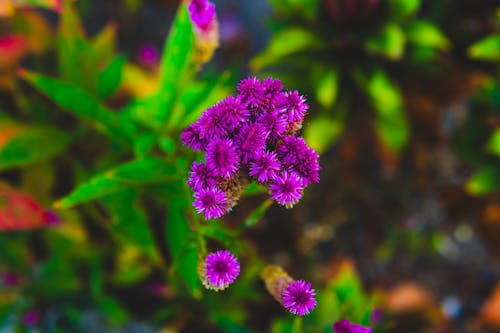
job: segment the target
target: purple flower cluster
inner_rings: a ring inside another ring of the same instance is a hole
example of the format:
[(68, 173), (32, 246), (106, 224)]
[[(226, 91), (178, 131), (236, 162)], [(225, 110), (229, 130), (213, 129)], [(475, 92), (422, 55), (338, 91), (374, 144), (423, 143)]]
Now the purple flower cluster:
[(335, 333), (371, 333), (372, 329), (368, 327), (366, 327), (356, 324), (354, 324), (349, 321), (345, 319), (341, 320), (341, 321), (334, 323), (332, 327)]
[(240, 272), (240, 265), (236, 257), (227, 250), (222, 250), (208, 254), (199, 268), (199, 274), (204, 286), (208, 289), (218, 291), (223, 290), (235, 281)]
[(260, 82), (254, 76), (241, 81), (238, 87), (238, 95), (228, 97), (205, 111), (199, 119), (184, 130), (181, 136), (181, 141), (192, 149), (205, 152), (206, 161), (193, 163), (188, 182), (193, 190), (195, 199), (193, 204), (199, 213), (203, 213), (206, 219), (218, 218), (236, 204), (243, 184), (250, 178), (267, 187), (274, 201), (289, 208), (299, 201), (305, 188), (311, 183), (319, 181), (319, 169), (318, 154), (306, 144), (303, 138), (297, 135), (308, 109), (305, 98), (296, 91), (285, 92), (280, 81), (268, 78)]

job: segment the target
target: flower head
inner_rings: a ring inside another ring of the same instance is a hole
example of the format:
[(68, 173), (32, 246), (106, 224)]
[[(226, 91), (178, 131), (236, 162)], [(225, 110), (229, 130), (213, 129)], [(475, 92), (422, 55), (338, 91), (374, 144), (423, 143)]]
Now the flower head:
[(288, 123), (286, 118), (279, 113), (277, 109), (273, 109), (275, 110), (270, 110), (259, 115), (257, 119), (257, 122), (263, 125), (264, 129), (268, 134), (268, 135), (274, 142), (283, 136), (287, 128)]
[(37, 310), (33, 309), (29, 310), (23, 314), (22, 319), (24, 325), (29, 327), (33, 327), (38, 325), (40, 321), (40, 314)]
[(282, 143), (277, 150), (279, 159), (288, 169), (297, 173), (305, 182), (305, 186), (311, 182), (319, 182), (319, 171), (320, 169), (318, 160), (319, 156), (312, 148), (308, 147), (303, 138), (292, 136), (284, 138)]
[(189, 186), (195, 190), (200, 190), (198, 189), (210, 187), (215, 185), (215, 177), (212, 171), (205, 163), (201, 162), (194, 162), (192, 165), (190, 174), (187, 183)]
[(215, 107), (215, 113), (219, 119), (224, 125), (228, 131), (233, 131), (239, 128), (242, 123), (246, 122), (249, 112), (246, 107), (246, 105), (240, 98), (236, 98), (231, 95), (224, 100), (218, 103)]
[(184, 145), (186, 145), (195, 151), (198, 150), (204, 151), (207, 145), (206, 140), (201, 137), (201, 126), (197, 123), (195, 123), (184, 129), (180, 137)]
[(257, 107), (263, 104), (264, 99), (265, 89), (261, 82), (254, 77), (250, 77), (241, 81), (238, 86), (238, 90), (241, 96), (245, 102), (254, 107)]
[(257, 178), (258, 182), (266, 182), (272, 180), (280, 169), (281, 165), (277, 158), (276, 154), (274, 152), (262, 151), (257, 153), (253, 162), (250, 163), (250, 168), (249, 175)]
[(283, 304), (286, 309), (292, 313), (297, 315), (302, 316), (309, 313), (315, 307), (317, 303), (315, 299), (316, 294), (315, 290), (311, 289), (311, 284), (303, 280), (298, 280), (288, 285), (288, 286), (283, 292), (282, 299), (283, 297)]
[(273, 181), (269, 187), (272, 193), (272, 199), (277, 201), (281, 205), (291, 208), (294, 204), (298, 202), (302, 196), (303, 186), (303, 180), (295, 173), (285, 171), (278, 175), (274, 178)]
[(209, 142), (214, 139), (219, 138), (226, 138), (228, 135), (228, 131), (224, 125), (220, 120), (217, 114), (217, 109), (215, 105), (203, 113), (198, 122), (200, 129), (200, 137), (206, 140)]
[(239, 158), (236, 152), (236, 149), (233, 144), (231, 140), (227, 139), (216, 139), (209, 144), (207, 148), (206, 155), (206, 159), (208, 168), (212, 171), (215, 176), (220, 177), (228, 178), (232, 175), (238, 171), (239, 162)]
[(251, 123), (243, 126), (239, 134), (235, 137), (235, 141), (237, 145), (241, 155), (241, 159), (243, 163), (247, 163), (251, 161), (257, 153), (264, 149), (268, 134), (263, 125), (258, 123)]
[(209, 289), (212, 289), (217, 291), (225, 289), (232, 283), (233, 283), (240, 273), (240, 265), (236, 257), (227, 250), (222, 250), (209, 254), (205, 259), (204, 265), (203, 280), (204, 285)]
[(214, 4), (207, 0), (192, 0), (188, 6), (188, 11), (190, 15), (190, 18), (196, 28), (203, 32), (206, 32), (210, 30), (216, 19), (216, 13)]
[(304, 102), (307, 102), (303, 96), (299, 95), (297, 91), (294, 91), (285, 93), (284, 100), (282, 104), (282, 111), (287, 115), (289, 122), (293, 123), (297, 122), (301, 123), (304, 118), (305, 114), (308, 109), (308, 105)]
[(371, 333), (372, 329), (368, 327), (366, 327), (356, 324), (354, 324), (345, 319), (341, 320), (341, 321), (334, 323), (332, 327), (335, 333)]
[(221, 190), (214, 186), (210, 186), (212, 187), (198, 189), (194, 194), (195, 200), (193, 204), (196, 209), (198, 213), (203, 213), (206, 220), (220, 217), (227, 211), (228, 205), (226, 194)]

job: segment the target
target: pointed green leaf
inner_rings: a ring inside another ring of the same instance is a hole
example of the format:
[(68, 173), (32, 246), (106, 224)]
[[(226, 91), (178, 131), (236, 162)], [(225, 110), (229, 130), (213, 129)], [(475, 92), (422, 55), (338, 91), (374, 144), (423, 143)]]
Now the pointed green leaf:
[(156, 184), (168, 182), (176, 178), (176, 168), (163, 160), (153, 159), (145, 159), (141, 160), (137, 160), (123, 164), (115, 168), (97, 175), (88, 181), (80, 185), (67, 196), (56, 203), (57, 208), (68, 208), (86, 202), (97, 199), (106, 195), (111, 194), (128, 186)]
[(339, 77), (337, 69), (331, 69), (324, 72), (323, 73), (317, 82), (316, 93), (317, 100), (326, 108), (331, 108), (334, 104), (336, 100), (338, 91)]
[(477, 42), (468, 48), (468, 52), (469, 56), (475, 59), (489, 61), (500, 61), (500, 33), (498, 33), (487, 37)]
[(182, 87), (188, 82), (193, 79), (196, 73), (190, 65), (192, 65), (192, 56), (194, 41), (192, 30), (192, 25), (187, 11), (186, 4), (182, 4), (179, 8), (165, 44), (160, 65), (160, 84), (159, 89), (153, 100), (154, 102), (151, 109), (145, 110), (146, 112), (142, 118), (150, 118), (150, 122), (163, 126), (171, 114), (175, 103), (179, 96)]
[(319, 116), (314, 118), (309, 122), (306, 125), (304, 132), (304, 137), (310, 147), (312, 148), (320, 154), (326, 151), (338, 138), (343, 131), (344, 125), (343, 118), (339, 119), (323, 116)]
[(405, 41), (405, 37), (403, 32), (399, 26), (393, 23), (390, 23), (381, 29), (374, 35), (368, 38), (365, 45), (368, 51), (373, 53), (382, 55), (392, 60), (397, 60), (401, 58), (403, 54)]
[(168, 218), (166, 228), (166, 236), (168, 248), (174, 260), (174, 266), (188, 287), (193, 296), (197, 298), (201, 296), (201, 282), (198, 276), (197, 267), (199, 258), (198, 251), (195, 241), (196, 236), (190, 227), (186, 218), (187, 208), (184, 200), (180, 199), (172, 200), (168, 208)]
[(478, 171), (467, 181), (466, 188), (467, 192), (473, 195), (483, 195), (500, 189), (500, 166), (493, 166), (489, 167), (486, 167)]
[(54, 129), (39, 127), (22, 127), (15, 132), (5, 143), (0, 146), (0, 170), (16, 167), (21, 167), (53, 157), (65, 149), (70, 141), (69, 137), (64, 133)]
[(82, 28), (81, 23), (72, 1), (64, 1), (62, 4), (62, 9), (58, 31), (58, 42), (57, 46), (58, 56), (59, 71), (63, 78), (68, 81), (73, 83), (77, 83), (81, 81), (82, 77), (81, 66), (81, 56), (85, 51), (88, 46), (85, 41), (85, 36)]
[(117, 192), (105, 200), (109, 208), (113, 221), (112, 229), (118, 238), (122, 239), (125, 243), (130, 244), (136, 247), (153, 259), (157, 257), (156, 249), (152, 235), (148, 225), (146, 217), (142, 211), (137, 207), (138, 193), (133, 189), (128, 188)]
[(500, 156), (500, 129), (496, 129), (498, 130), (495, 130), (489, 141), (487, 145), (487, 150), (492, 153), (497, 155)]
[(389, 0), (388, 3), (391, 14), (398, 19), (406, 18), (415, 14), (418, 10), (420, 6), (421, 0)]
[(398, 88), (382, 70), (378, 69), (368, 75), (358, 72), (355, 75), (356, 79), (361, 87), (369, 96), (376, 114), (375, 126), (377, 133), (388, 148), (394, 151), (399, 151), (405, 146), (408, 140), (408, 126), (403, 107), (402, 99)]
[(97, 92), (99, 98), (104, 99), (112, 95), (118, 88), (121, 82), (123, 69), (126, 60), (124, 56), (116, 56), (108, 65), (99, 75), (98, 80)]
[(63, 109), (70, 112), (86, 121), (98, 130), (114, 139), (119, 143), (131, 145), (134, 139), (136, 130), (133, 123), (124, 118), (120, 118), (110, 110), (103, 106), (93, 97), (78, 87), (41, 74), (34, 73), (23, 71), (21, 75), (25, 80), (31, 84), (42, 93), (46, 95), (55, 103)]
[(272, 65), (278, 62), (283, 58), (294, 54), (301, 51), (316, 49), (322, 45), (322, 43), (316, 35), (308, 30), (298, 27), (290, 27), (275, 33), (272, 38), (266, 51), (254, 58), (251, 62), (251, 67), (256, 70)]
[(420, 46), (429, 47), (445, 50), (449, 49), (450, 43), (446, 37), (437, 26), (432, 23), (427, 21), (420, 20), (411, 22), (406, 29), (407, 39), (411, 42)]

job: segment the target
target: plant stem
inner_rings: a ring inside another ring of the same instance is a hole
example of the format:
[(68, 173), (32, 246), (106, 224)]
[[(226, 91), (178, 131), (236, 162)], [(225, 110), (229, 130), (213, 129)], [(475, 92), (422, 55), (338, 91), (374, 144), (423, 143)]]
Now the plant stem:
[(294, 319), (292, 329), (292, 333), (303, 333), (302, 317), (298, 316), (297, 315)]

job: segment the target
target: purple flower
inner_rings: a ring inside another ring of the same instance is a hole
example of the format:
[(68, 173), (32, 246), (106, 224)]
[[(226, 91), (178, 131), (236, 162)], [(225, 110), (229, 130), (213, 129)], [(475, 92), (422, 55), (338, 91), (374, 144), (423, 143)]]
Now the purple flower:
[(269, 181), (275, 177), (277, 172), (280, 170), (281, 165), (277, 158), (276, 154), (274, 152), (260, 151), (255, 157), (254, 161), (250, 163), (250, 168), (249, 175), (257, 178), (258, 182), (264, 182)]
[(317, 303), (315, 299), (316, 294), (315, 290), (311, 289), (311, 284), (303, 280), (299, 280), (289, 284), (287, 288), (283, 292), (282, 296), (283, 302), (283, 306), (289, 311), (294, 314), (301, 316), (308, 314), (312, 310), (313, 310)]
[(287, 115), (289, 123), (296, 123), (296, 122), (300, 123), (304, 118), (305, 114), (308, 109), (308, 105), (304, 102), (306, 101), (303, 96), (299, 95), (297, 91), (290, 92), (286, 92), (285, 95), (284, 100), (282, 103), (282, 111)]
[(207, 0), (192, 0), (188, 6), (188, 10), (191, 20), (197, 29), (205, 33), (212, 29), (215, 24), (216, 16), (215, 5)]
[(193, 162), (191, 170), (187, 184), (194, 190), (198, 190), (204, 188), (210, 187), (215, 185), (215, 178), (212, 171), (208, 168), (206, 164), (202, 162)]
[(225, 128), (229, 131), (233, 131), (241, 127), (242, 123), (246, 122), (249, 115), (249, 112), (246, 107), (246, 103), (245, 105), (240, 98), (236, 98), (231, 95), (224, 100), (218, 103), (215, 107), (215, 113), (220, 121), (223, 123)]
[[(279, 80), (267, 78), (261, 82), (253, 76), (241, 81), (237, 88), (239, 93), (236, 97), (230, 96), (209, 108), (202, 114), (198, 121), (184, 130), (181, 136), (182, 142), (195, 150), (205, 151), (205, 163), (194, 163), (187, 183), (192, 187), (196, 199), (194, 205), (198, 212), (203, 212), (207, 219), (221, 216), (236, 204), (248, 177), (253, 177), (257, 182), (268, 184), (272, 199), (290, 209), (302, 196), (303, 189), (310, 183), (319, 181), (319, 155), (306, 144), (303, 138), (294, 136), (296, 132), (302, 125), (303, 118), (308, 108), (304, 98), (297, 91), (283, 92), (283, 86)], [(190, 13), (202, 12), (206, 2), (200, 1), (191, 2)], [(249, 175), (244, 175), (242, 171), (247, 171)]]
[(290, 170), (296, 172), (299, 176), (303, 178), (305, 187), (312, 182), (319, 182), (319, 171), (320, 169), (318, 160), (319, 156), (312, 148), (308, 147), (303, 138), (292, 136), (283, 138), (282, 144), (277, 149), (278, 157), (284, 166)]
[(298, 202), (302, 196), (302, 192), (304, 187), (302, 179), (295, 173), (291, 173), (284, 171), (279, 175), (275, 177), (273, 181), (269, 187), (272, 193), (272, 199), (277, 201), (281, 205), (291, 208), (294, 204)]
[(37, 310), (33, 309), (32, 309), (28, 311), (22, 316), (23, 325), (24, 324), (25, 326), (32, 327), (37, 326), (40, 320), (40, 314)]
[(221, 216), (226, 212), (228, 205), (226, 194), (221, 190), (214, 186), (207, 189), (201, 188), (194, 192), (195, 202), (194, 200), (193, 205), (196, 209), (198, 213), (203, 213), (206, 220), (217, 218)]
[(208, 145), (206, 153), (206, 159), (208, 168), (212, 170), (213, 174), (218, 177), (228, 178), (232, 175), (238, 171), (239, 163), (239, 158), (236, 152), (236, 149), (233, 145), (232, 141), (228, 139), (217, 139)]
[(250, 123), (243, 126), (238, 134), (235, 139), (236, 144), (240, 153), (242, 162), (246, 164), (259, 152), (265, 148), (265, 145), (268, 134), (263, 125), (258, 123), (254, 124)]
[(213, 106), (205, 111), (202, 115), (198, 121), (200, 128), (200, 137), (208, 141), (209, 142), (216, 138), (225, 138), (228, 136), (228, 132), (224, 125), (220, 120), (217, 114), (217, 107)]
[(151, 44), (145, 44), (140, 47), (140, 48), (138, 52), (138, 59), (140, 64), (147, 67), (152, 67), (157, 66), (160, 60), (160, 55), (158, 49), (155, 45)]
[(7, 272), (3, 275), (2, 280), (3, 284), (8, 287), (15, 287), (19, 285), (20, 285), (22, 278), (21, 280), (21, 276), (16, 273), (12, 272)]
[(265, 89), (261, 82), (255, 77), (251, 77), (241, 81), (238, 86), (238, 90), (242, 99), (250, 105), (254, 107), (258, 107), (261, 106), (264, 100)]
[(236, 257), (227, 250), (222, 250), (215, 252), (208, 255), (205, 260), (205, 278), (204, 280), (207, 288), (216, 290), (217, 291), (222, 290), (226, 288), (235, 281), (240, 272), (240, 265)]
[(285, 132), (287, 128), (288, 123), (285, 117), (284, 117), (276, 110), (271, 110), (263, 113), (257, 118), (257, 122), (263, 125), (264, 128), (267, 132), (270, 138), (274, 141), (282, 137)]
[(364, 327), (360, 325), (356, 324), (354, 324), (345, 319), (341, 320), (341, 321), (334, 323), (332, 327), (335, 333), (371, 333), (372, 329), (368, 327)]
[(201, 136), (201, 126), (197, 123), (195, 123), (184, 129), (180, 137), (182, 142), (189, 147), (194, 150), (198, 150), (205, 151), (207, 143)]
[(280, 80), (277, 79), (267, 78), (263, 80), (264, 94), (269, 104), (274, 105), (279, 105), (283, 103), (286, 95), (282, 92), (283, 88), (283, 86)]
[(381, 323), (384, 317), (384, 313), (382, 309), (381, 308), (377, 308), (373, 310), (370, 316), (370, 322), (373, 324), (377, 324)]

